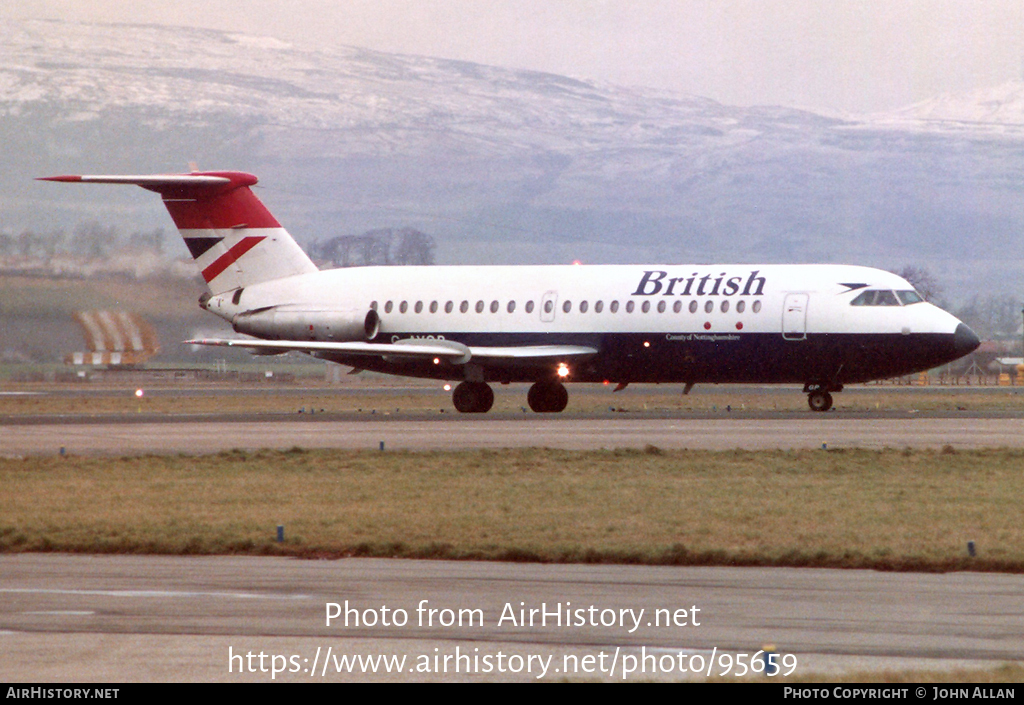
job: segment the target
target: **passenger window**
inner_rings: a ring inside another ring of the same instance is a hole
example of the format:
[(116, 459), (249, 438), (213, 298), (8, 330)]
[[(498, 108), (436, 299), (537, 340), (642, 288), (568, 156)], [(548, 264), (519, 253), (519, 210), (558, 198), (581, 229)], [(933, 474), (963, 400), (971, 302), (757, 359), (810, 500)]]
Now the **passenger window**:
[(510, 300), (507, 305), (507, 312), (511, 314), (515, 311), (516, 305), (515, 301), (514, 300)]
[(730, 305), (728, 300), (723, 300), (721, 304), (720, 309), (722, 313), (726, 313), (729, 311)]
[(467, 313), (469, 309), (469, 302), (465, 300), (460, 304), (460, 312), (463, 313)]
[(534, 309), (534, 303), (532, 300), (528, 300), (525, 305), (525, 310), (527, 314), (531, 313)]
[(438, 312), (438, 302), (436, 301), (432, 301), (429, 308), (431, 314)]
[(663, 300), (658, 303), (657, 309), (659, 313), (664, 313), (666, 310), (666, 302)]
[(614, 314), (618, 312), (619, 306), (619, 302), (617, 301), (612, 301), (610, 304), (610, 312)]
[(476, 304), (475, 309), (477, 313), (482, 313), (484, 310), (485, 305), (483, 301), (482, 300), (478, 300)]
[(601, 313), (603, 310), (603, 301), (600, 300), (596, 302), (595, 303), (594, 307), (595, 313)]
[(544, 312), (550, 314), (553, 310), (553, 302), (550, 300), (544, 302)]
[(695, 300), (691, 300), (690, 304), (689, 305), (689, 312), (692, 313), (696, 313), (698, 308), (698, 302)]
[(370, 309), (376, 311), (378, 307), (378, 302), (376, 301), (372, 301), (370, 305)]
[(408, 309), (408, 305), (407, 301), (402, 301), (399, 307), (400, 313), (406, 313)]
[(753, 303), (752, 307), (752, 311), (755, 313), (761, 312), (760, 311), (762, 307), (762, 304), (760, 300), (758, 300)]
[(641, 307), (643, 312), (645, 313), (649, 312), (651, 307), (650, 302), (651, 301), (644, 301)]
[(423, 308), (423, 304), (422, 301), (417, 301), (414, 308), (416, 314), (422, 313)]
[(454, 306), (453, 301), (447, 301), (445, 305), (445, 313), (449, 314), (452, 313)]
[(571, 310), (572, 306), (571, 301), (567, 300), (563, 303), (563, 309), (564, 313), (569, 313)]
[(745, 301), (740, 300), (742, 301), (737, 302), (736, 308), (736, 312), (739, 313), (743, 313), (745, 309)]
[(491, 313), (496, 313), (499, 309), (500, 305), (498, 301), (494, 300), (490, 305), (490, 309)]
[(580, 313), (586, 313), (589, 307), (588, 302), (584, 300), (585, 301), (581, 301), (579, 305), (579, 309)]
[(393, 308), (393, 302), (391, 301), (387, 301), (385, 305), (385, 313), (391, 313), (391, 312)]
[(706, 313), (710, 313), (714, 310), (714, 305), (713, 301), (709, 300), (705, 303), (705, 305), (704, 309)]
[(673, 304), (673, 309), (674, 313), (679, 314), (682, 310), (682, 301), (678, 300)]
[(635, 306), (635, 302), (631, 300), (627, 302), (626, 307), (626, 312), (631, 314), (634, 310)]

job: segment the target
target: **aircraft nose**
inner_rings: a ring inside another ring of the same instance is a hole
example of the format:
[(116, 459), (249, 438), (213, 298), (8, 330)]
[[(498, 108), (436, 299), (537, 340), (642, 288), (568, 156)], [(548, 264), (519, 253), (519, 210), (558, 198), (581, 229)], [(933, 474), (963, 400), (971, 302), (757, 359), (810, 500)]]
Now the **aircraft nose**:
[(954, 350), (957, 357), (961, 357), (970, 353), (976, 349), (980, 344), (980, 340), (973, 330), (969, 328), (965, 323), (959, 323), (955, 330), (953, 341)]

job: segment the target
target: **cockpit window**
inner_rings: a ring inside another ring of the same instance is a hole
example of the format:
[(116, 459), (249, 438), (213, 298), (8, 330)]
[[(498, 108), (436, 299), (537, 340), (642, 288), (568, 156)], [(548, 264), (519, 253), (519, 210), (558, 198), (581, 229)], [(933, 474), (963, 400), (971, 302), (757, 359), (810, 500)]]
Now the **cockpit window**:
[(896, 294), (904, 306), (925, 301), (915, 290), (905, 290), (903, 291), (896, 291)]
[(899, 303), (893, 291), (887, 290), (881, 290), (877, 292), (874, 305), (879, 306), (898, 306)]
[[(897, 300), (897, 293), (890, 290), (865, 290), (851, 301), (851, 306), (897, 306), (901, 305), (901, 299), (905, 305), (918, 302), (922, 299), (914, 291), (904, 291), (898, 292), (901, 298)], [(907, 299), (903, 299), (904, 295), (908, 295)], [(917, 300), (910, 300), (914, 296)]]

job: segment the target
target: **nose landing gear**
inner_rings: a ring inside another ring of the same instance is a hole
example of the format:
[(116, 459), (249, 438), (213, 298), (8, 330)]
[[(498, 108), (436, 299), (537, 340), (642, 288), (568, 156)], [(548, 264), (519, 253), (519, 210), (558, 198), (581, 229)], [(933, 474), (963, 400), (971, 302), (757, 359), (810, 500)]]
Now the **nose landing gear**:
[(825, 412), (831, 409), (833, 404), (833, 398), (831, 392), (838, 392), (842, 390), (842, 385), (828, 386), (812, 384), (809, 383), (804, 385), (804, 393), (808, 393), (808, 403), (811, 410), (818, 412)]
[(833, 406), (833, 400), (832, 395), (827, 391), (821, 390), (817, 390), (808, 394), (808, 403), (811, 410), (822, 412), (827, 411)]

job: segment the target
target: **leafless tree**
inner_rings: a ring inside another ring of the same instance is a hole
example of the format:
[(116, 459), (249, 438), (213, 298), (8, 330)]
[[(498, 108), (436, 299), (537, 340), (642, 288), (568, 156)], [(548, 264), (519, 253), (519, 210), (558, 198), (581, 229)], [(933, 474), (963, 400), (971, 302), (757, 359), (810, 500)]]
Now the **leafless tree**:
[(1022, 321), (1021, 301), (1016, 295), (1002, 295), (974, 296), (964, 305), (955, 310), (954, 314), (968, 325), (983, 339), (1013, 339), (1017, 337)]
[(344, 235), (313, 243), (309, 248), (310, 256), (316, 259), (329, 261), (332, 266), (340, 267), (376, 265), (433, 265), (435, 244), (433, 237), (415, 229), (406, 227), (399, 229), (379, 229), (369, 231), (361, 235)]
[(907, 265), (894, 273), (907, 280), (924, 299), (929, 302), (938, 303), (943, 295), (943, 290), (937, 279), (928, 269), (911, 265)]

